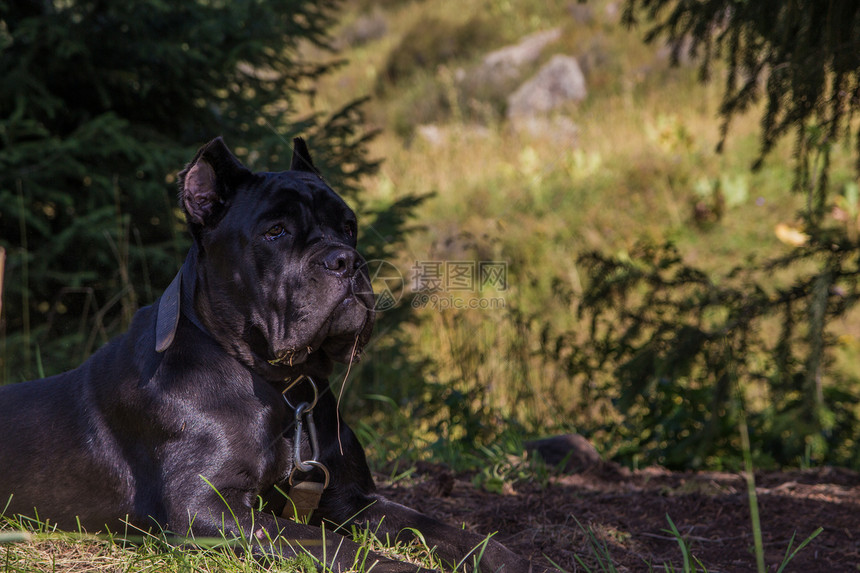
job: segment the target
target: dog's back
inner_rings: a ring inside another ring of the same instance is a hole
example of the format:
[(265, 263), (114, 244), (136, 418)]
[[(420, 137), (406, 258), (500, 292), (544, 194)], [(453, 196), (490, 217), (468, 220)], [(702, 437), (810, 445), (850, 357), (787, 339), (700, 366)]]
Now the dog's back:
[[(113, 340), (78, 368), (55, 376), (0, 387), (0, 434), (4, 443), (0, 450), (0, 508), (8, 515), (19, 514), (46, 519), (67, 529), (77, 529), (80, 524), (91, 530), (103, 529), (105, 524), (117, 525), (117, 516), (132, 512), (130, 496), (133, 486), (129, 468), (124, 462), (126, 455), (117, 439), (116, 429), (122, 427), (109, 418), (122, 416), (122, 411), (108, 401), (124, 385), (133, 384), (137, 378), (137, 363), (126, 334)], [(136, 318), (136, 322), (149, 320), (145, 308)], [(79, 524), (79, 516), (87, 521)]]

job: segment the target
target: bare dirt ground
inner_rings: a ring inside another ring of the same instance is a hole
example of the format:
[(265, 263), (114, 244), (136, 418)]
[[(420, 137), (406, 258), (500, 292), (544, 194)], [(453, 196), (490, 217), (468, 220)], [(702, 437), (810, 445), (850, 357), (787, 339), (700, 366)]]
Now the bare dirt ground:
[[(746, 482), (741, 475), (715, 472), (673, 473), (658, 468), (623, 473), (607, 466), (578, 475), (555, 476), (546, 488), (530, 484), (516, 485), (511, 492), (500, 496), (476, 489), (466, 476), (455, 476), (440, 466), (421, 465), (415, 483), (383, 487), (384, 492), (396, 500), (444, 520), (483, 533), (498, 531), (497, 539), (510, 548), (548, 566), (550, 559), (567, 572), (585, 571), (573, 556), (578, 555), (591, 570), (602, 571), (589, 546), (588, 537), (577, 522), (590, 529), (606, 547), (618, 571), (662, 571), (666, 565), (682, 571), (683, 558), (676, 539), (668, 532), (667, 513), (708, 572), (751, 572), (756, 570)], [(812, 470), (756, 474), (756, 483), (767, 569), (776, 572), (794, 535), (794, 548), (821, 526), (824, 530), (792, 560), (786, 571), (807, 572), (860, 572), (860, 474), (843, 469), (825, 468)]]

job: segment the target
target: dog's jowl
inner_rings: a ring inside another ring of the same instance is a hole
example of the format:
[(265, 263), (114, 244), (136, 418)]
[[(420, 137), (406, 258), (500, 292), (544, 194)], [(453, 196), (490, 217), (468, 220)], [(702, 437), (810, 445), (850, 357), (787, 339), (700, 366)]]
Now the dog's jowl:
[[(248, 536), (259, 552), (292, 556), (305, 550), (336, 570), (353, 569), (360, 554), (357, 544), (331, 532), (332, 527), (347, 535), (353, 526), (368, 527), (383, 539), (408, 539), (417, 531), (451, 565), (481, 554), (481, 571), (528, 572), (530, 563), (492, 540), (483, 548), (484, 537), (444, 524), (377, 495), (360, 443), (339, 416), (328, 382), (334, 362), (356, 361), (370, 337), (374, 319), (371, 285), (356, 247), (356, 215), (316, 173), (303, 140), (297, 139), (290, 170), (276, 173), (252, 173), (233, 156), (220, 138), (204, 146), (180, 175), (180, 199), (194, 243), (183, 266), (158, 302), (137, 312), (127, 333), (113, 340), (78, 368), (58, 376), (0, 387), (0, 511), (43, 519), (67, 529), (82, 527), (88, 531), (165, 530), (187, 537)], [(415, 571), (416, 566), (371, 555), (377, 571)], [(327, 527), (324, 548), (319, 524)]]

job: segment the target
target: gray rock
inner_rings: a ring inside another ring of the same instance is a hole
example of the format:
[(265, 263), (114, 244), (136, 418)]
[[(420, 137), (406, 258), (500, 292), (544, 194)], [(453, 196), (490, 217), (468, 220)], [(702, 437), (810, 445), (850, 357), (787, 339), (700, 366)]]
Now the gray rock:
[(587, 95), (585, 78), (576, 59), (570, 56), (558, 54), (552, 57), (549, 62), (540, 69), (535, 76), (520, 86), (514, 93), (509, 96), (507, 114), (509, 119), (548, 113), (567, 103), (582, 101)]
[(418, 136), (429, 144), (434, 147), (441, 147), (447, 140), (448, 134), (439, 125), (433, 124), (426, 124), (417, 126), (416, 133)]
[(583, 25), (591, 25), (594, 21), (594, 13), (591, 5), (578, 2), (568, 5), (568, 12), (577, 23)]
[(335, 46), (339, 49), (344, 49), (350, 47), (360, 46), (379, 39), (385, 36), (388, 31), (388, 25), (384, 14), (378, 7), (370, 13), (359, 16), (354, 22), (346, 27), (335, 40)]
[(622, 10), (620, 6), (618, 1), (614, 1), (607, 4), (604, 9), (604, 15), (608, 23), (618, 23)]
[(563, 470), (570, 473), (576, 473), (585, 471), (600, 465), (602, 461), (594, 446), (585, 438), (578, 434), (565, 434), (542, 439), (526, 442), (525, 447), (527, 451), (535, 453), (541, 457), (548, 466), (563, 466)]
[(416, 135), (432, 147), (441, 147), (456, 139), (464, 141), (482, 140), (490, 137), (491, 131), (485, 126), (474, 124), (468, 124), (460, 126), (448, 126), (432, 124), (424, 124), (416, 127)]
[(475, 70), (475, 74), (482, 79), (489, 79), (500, 81), (516, 77), (524, 66), (534, 63), (540, 56), (544, 48), (549, 44), (559, 39), (561, 35), (561, 28), (554, 29), (538, 32), (525, 37), (519, 43), (499, 49), (488, 54), (484, 57), (480, 66)]

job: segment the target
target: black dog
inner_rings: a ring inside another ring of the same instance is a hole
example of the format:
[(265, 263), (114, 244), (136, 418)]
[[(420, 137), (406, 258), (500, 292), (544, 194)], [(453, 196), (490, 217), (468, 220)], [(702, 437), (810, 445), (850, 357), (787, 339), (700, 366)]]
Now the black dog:
[[(192, 537), (228, 535), (250, 539), (256, 551), (291, 556), (306, 551), (337, 571), (354, 568), (363, 557), (353, 541), (327, 531), (323, 548), (319, 526), (324, 520), (328, 528), (368, 527), (383, 539), (408, 538), (417, 529), (442, 558), (453, 565), (471, 554), (482, 554), (481, 571), (529, 571), (529, 563), (492, 540), (481, 548), (484, 538), (441, 523), (377, 495), (362, 448), (339, 414), (327, 380), (334, 362), (355, 361), (372, 332), (374, 303), (369, 278), (356, 251), (356, 215), (314, 172), (305, 143), (297, 138), (290, 171), (254, 174), (238, 161), (219, 138), (204, 146), (179, 177), (182, 204), (194, 242), (181, 272), (156, 303), (137, 312), (128, 332), (112, 341), (76, 370), (48, 378), (0, 388), (0, 510), (12, 514), (34, 515), (68, 529), (123, 531), (125, 522), (143, 530), (162, 529)], [(370, 555), (378, 571), (415, 571), (415, 566)]]

